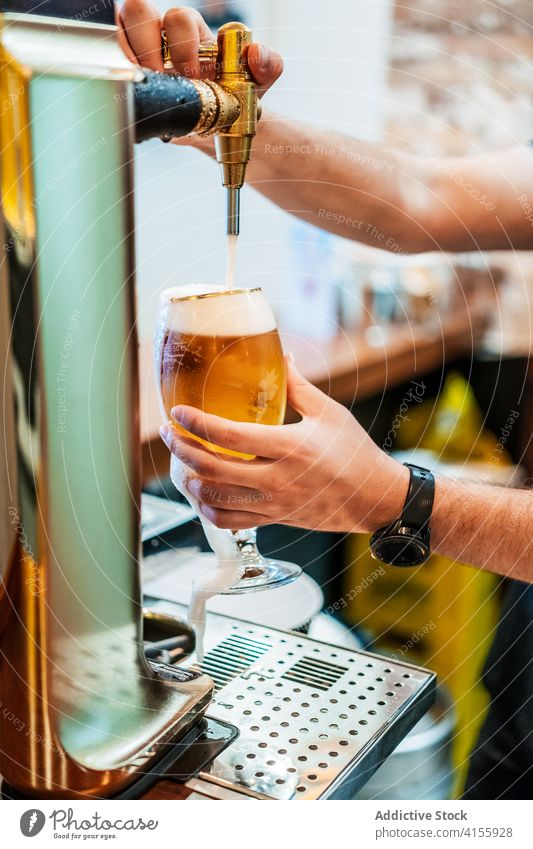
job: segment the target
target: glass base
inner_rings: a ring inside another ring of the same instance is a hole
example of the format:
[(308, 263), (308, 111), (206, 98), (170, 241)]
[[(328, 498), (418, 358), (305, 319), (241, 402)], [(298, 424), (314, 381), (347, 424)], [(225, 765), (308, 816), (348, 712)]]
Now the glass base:
[(285, 585), (293, 581), (301, 575), (302, 571), (298, 565), (284, 561), (271, 560), (260, 556), (252, 562), (246, 565), (243, 575), (237, 583), (221, 594), (226, 595), (232, 595), (265, 590)]

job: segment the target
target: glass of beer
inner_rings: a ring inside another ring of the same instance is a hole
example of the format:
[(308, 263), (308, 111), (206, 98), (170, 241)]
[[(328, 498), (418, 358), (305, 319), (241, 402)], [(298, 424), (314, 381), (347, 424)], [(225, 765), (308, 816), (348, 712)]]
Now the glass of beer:
[[(286, 405), (286, 373), (283, 352), (273, 313), (260, 288), (232, 289), (195, 286), (167, 289), (160, 297), (160, 313), (154, 348), (156, 375), (162, 414), (165, 420), (179, 430), (180, 426), (171, 417), (171, 409), (178, 405), (188, 405), (231, 420), (272, 425), (283, 424)], [(302, 571), (297, 565), (264, 557), (259, 553), (256, 540), (257, 528), (227, 532), (215, 529), (217, 533), (232, 534), (242, 557), (243, 573), (238, 583), (224, 592), (232, 593), (255, 591), (285, 584), (295, 579)], [(249, 460), (255, 459), (252, 455), (222, 448), (183, 431), (212, 451)]]

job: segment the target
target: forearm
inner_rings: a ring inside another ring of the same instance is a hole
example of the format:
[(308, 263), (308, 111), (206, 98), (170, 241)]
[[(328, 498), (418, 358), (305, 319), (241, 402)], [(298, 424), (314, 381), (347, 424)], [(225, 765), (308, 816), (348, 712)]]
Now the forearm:
[[(324, 131), (267, 113), (259, 123), (246, 176), (246, 182), (285, 210), (310, 223), (338, 235), (397, 253), (414, 253), (433, 250), (462, 251), (508, 249), (531, 249), (533, 245), (533, 150), (525, 145), (485, 154), (452, 158), (434, 156), (431, 147), (424, 156), (415, 156), (388, 146), (364, 142), (348, 136)], [(212, 139), (197, 137), (192, 143), (213, 157)]]
[(431, 523), (432, 548), (441, 554), (486, 570), (533, 584), (533, 492), (519, 490), (439, 477), (436, 484), (435, 502)]
[(282, 208), (311, 223), (338, 235), (395, 252), (413, 253), (432, 250), (465, 251), (484, 249), (531, 249), (533, 245), (533, 149), (520, 145), (491, 153), (453, 158), (435, 156), (429, 146), (426, 155), (416, 156), (388, 146), (363, 142), (351, 137), (319, 130), (312, 127), (267, 114), (260, 122), (247, 175), (247, 182)]
[(377, 144), (363, 142), (349, 136), (318, 130), (313, 127), (268, 114), (260, 122), (254, 143), (252, 157), (247, 173), (247, 183), (284, 209), (312, 224), (341, 236), (392, 251), (413, 252), (432, 249), (436, 246), (423, 224), (430, 211), (424, 207), (433, 201), (420, 179), (420, 158)]

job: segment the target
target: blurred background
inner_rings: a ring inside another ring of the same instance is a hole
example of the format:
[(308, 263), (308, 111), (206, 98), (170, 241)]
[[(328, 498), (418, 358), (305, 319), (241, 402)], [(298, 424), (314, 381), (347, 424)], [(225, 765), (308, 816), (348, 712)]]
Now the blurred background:
[[(306, 376), (350, 408), (381, 446), (447, 473), (506, 483), (523, 483), (533, 476), (531, 445), (533, 375), (529, 366), (533, 253), (435, 254), (412, 257), (359, 246), (300, 223), (245, 187), (237, 273), (239, 286), (262, 286), (272, 304), (285, 340)], [(332, 0), (326, 5), (295, 0), (245, 0), (241, 2), (195, 3), (214, 27), (238, 17), (253, 28), (255, 36), (283, 54), (286, 73), (264, 100), (264, 107), (312, 124), (430, 156), (468, 153), (528, 141), (533, 135), (533, 4), (528, 0), (441, 0)], [(440, 703), (422, 729), (364, 790), (372, 797), (439, 798), (459, 793), (488, 700), (480, 676), (498, 619), (504, 582), (494, 576), (436, 556), (420, 570), (376, 570), (365, 538), (312, 533), (279, 527), (262, 530), (261, 550), (301, 563), (323, 590), (322, 621), (344, 629), (330, 639), (352, 641), (436, 669), (444, 690)], [(137, 264), (143, 371), (142, 383), (145, 489), (152, 494), (174, 494), (164, 477), (168, 460), (157, 435), (159, 417), (151, 373), (150, 350), (159, 291), (171, 285), (221, 280), (225, 272), (224, 198), (216, 165), (198, 152), (153, 141), (139, 146), (135, 152)], [(203, 544), (197, 525), (172, 540), (153, 539), (150, 546)], [(163, 12), (170, 4), (163, 0), (151, 0)]]

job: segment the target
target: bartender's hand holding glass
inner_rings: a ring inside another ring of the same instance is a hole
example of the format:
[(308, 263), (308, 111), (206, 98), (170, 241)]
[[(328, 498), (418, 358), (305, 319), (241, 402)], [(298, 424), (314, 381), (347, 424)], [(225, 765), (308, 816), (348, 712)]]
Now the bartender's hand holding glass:
[[(170, 72), (193, 78), (214, 78), (214, 64), (200, 62), (199, 55), (200, 43), (215, 42), (216, 38), (198, 11), (190, 8), (172, 7), (162, 16), (145, 0), (124, 0), (118, 14), (119, 36), (124, 51), (130, 60), (152, 70)], [(280, 56), (263, 45), (255, 43), (250, 45), (247, 62), (256, 82), (264, 93), (282, 73), (283, 61)], [(164, 29), (174, 68), (169, 69), (164, 66), (162, 52), (162, 33)]]
[[(187, 291), (182, 288), (168, 289), (160, 296), (160, 315), (154, 343), (155, 366), (161, 407), (165, 420), (172, 422), (172, 410), (178, 404), (221, 415), (238, 422), (260, 423), (264, 431), (272, 431), (284, 421), (286, 402), (286, 372), (282, 349), (273, 314), (260, 289), (215, 289), (193, 285)], [(224, 527), (233, 531), (233, 553), (240, 551), (243, 573), (231, 592), (253, 591), (295, 580), (302, 570), (294, 564), (262, 557), (257, 548), (255, 515), (247, 513), (247, 523), (231, 524), (231, 509)], [(255, 450), (249, 452), (230, 445), (231, 439), (224, 432), (225, 444), (214, 442), (204, 429), (186, 440), (195, 442), (203, 457), (214, 459), (221, 455), (235, 461), (238, 467), (245, 467), (254, 458)], [(194, 462), (183, 461), (177, 442), (174, 447), (179, 470), (172, 480), (181, 491), (195, 469)], [(210, 543), (215, 550), (220, 541), (221, 531), (213, 537), (212, 527), (204, 528)], [(161, 433), (171, 444), (178, 431), (166, 424)], [(189, 492), (197, 502), (197, 494), (192, 487)]]
[(162, 430), (162, 437), (172, 452), (197, 475), (189, 484), (191, 493), (200, 503), (203, 514), (218, 527), (236, 529), (275, 523), (336, 532), (370, 532), (389, 523), (401, 514), (409, 482), (409, 470), (380, 450), (348, 410), (328, 397), (302, 377), (288, 361), (288, 402), (302, 417), (299, 423), (278, 426), (241, 423), (206, 414), (191, 406), (179, 406), (171, 412), (178, 425), (193, 435), (230, 450), (255, 455), (255, 459), (245, 460), (214, 453), (172, 426)]

